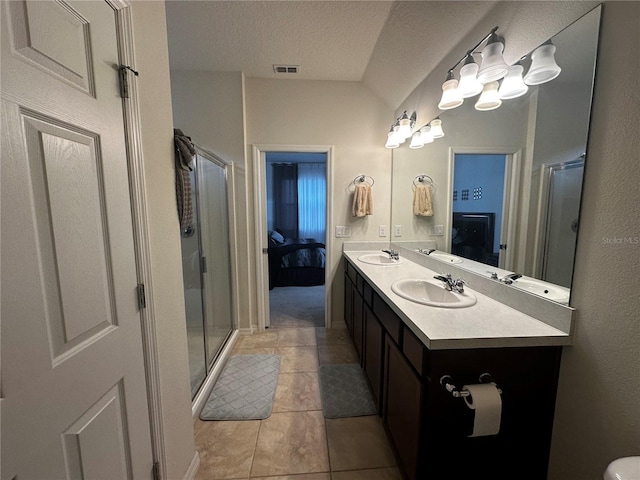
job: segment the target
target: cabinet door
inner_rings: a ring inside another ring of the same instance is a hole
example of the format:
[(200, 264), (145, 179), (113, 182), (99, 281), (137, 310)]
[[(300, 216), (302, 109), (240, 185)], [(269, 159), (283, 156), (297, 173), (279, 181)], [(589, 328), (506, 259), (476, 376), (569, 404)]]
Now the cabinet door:
[(380, 323), (371, 310), (365, 304), (364, 313), (364, 346), (363, 367), (367, 378), (372, 389), (374, 401), (379, 412), (381, 412), (381, 403), (382, 393), (381, 389), (382, 385), (383, 360), (384, 356), (384, 331)]
[(407, 479), (412, 480), (417, 479), (418, 455), (420, 440), (421, 411), (423, 387), (419, 378), (393, 341), (387, 336), (385, 340), (385, 364), (383, 410), (383, 421), (396, 452), (400, 465)]
[(353, 340), (356, 351), (361, 364), (362, 364), (363, 352), (363, 336), (364, 326), (363, 322), (364, 312), (364, 301), (362, 296), (353, 284)]
[(344, 320), (346, 324), (348, 330), (351, 337), (353, 336), (353, 291), (352, 284), (351, 280), (345, 271), (344, 284)]

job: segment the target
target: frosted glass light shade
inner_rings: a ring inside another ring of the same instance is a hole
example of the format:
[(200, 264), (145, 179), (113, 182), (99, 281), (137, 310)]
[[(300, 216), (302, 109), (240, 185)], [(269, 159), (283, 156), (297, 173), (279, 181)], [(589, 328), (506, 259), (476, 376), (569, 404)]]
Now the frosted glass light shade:
[(472, 97), (480, 93), (483, 89), (483, 84), (477, 80), (478, 65), (473, 61), (464, 65), (460, 70), (460, 78), (458, 86), (458, 91), (463, 98), (467, 98)]
[(394, 133), (393, 130), (388, 133), (387, 143), (386, 141), (385, 147), (391, 149), (397, 148), (399, 147), (399, 143), (397, 141)]
[(438, 118), (433, 120), (430, 123), (430, 131), (431, 135), (434, 139), (443, 137), (445, 135), (443, 130), (442, 127), (442, 121)]
[(421, 137), (422, 137), (421, 133), (422, 132), (418, 131), (413, 134), (411, 143), (409, 146), (410, 149), (418, 149), (423, 147), (424, 143)]
[(504, 78), (498, 92), (500, 99), (513, 99), (524, 95), (528, 90), (528, 86), (524, 83), (522, 75), (523, 71), (523, 66), (519, 64), (516, 64), (509, 67), (509, 72)]
[(411, 137), (411, 133), (410, 120), (407, 118), (402, 118), (400, 121), (400, 125), (398, 133), (398, 135), (401, 135), (405, 140), (410, 137)]
[(554, 55), (557, 48), (552, 44), (546, 44), (537, 48), (531, 55), (532, 63), (527, 73), (524, 77), (524, 82), (529, 85), (538, 85), (554, 79), (560, 74), (561, 69), (557, 64)]
[(421, 131), (421, 140), (425, 145), (429, 143), (433, 143), (434, 139), (430, 126), (426, 126), (421, 128), (420, 133)]
[(504, 47), (504, 45), (494, 33), (490, 38), (488, 43), (481, 53), (482, 61), (477, 76), (477, 80), (483, 84), (486, 84), (503, 78), (507, 73), (509, 67), (504, 60), (502, 54)]
[(440, 102), (437, 107), (442, 110), (446, 110), (455, 108), (461, 105), (464, 101), (462, 97), (459, 93), (457, 88), (458, 86), (458, 80), (454, 78), (445, 81), (442, 86), (443, 93)]
[(476, 110), (483, 111), (487, 111), (497, 109), (503, 103), (499, 97), (498, 93), (498, 89), (499, 83), (496, 81), (489, 83), (485, 85), (483, 91), (475, 105)]

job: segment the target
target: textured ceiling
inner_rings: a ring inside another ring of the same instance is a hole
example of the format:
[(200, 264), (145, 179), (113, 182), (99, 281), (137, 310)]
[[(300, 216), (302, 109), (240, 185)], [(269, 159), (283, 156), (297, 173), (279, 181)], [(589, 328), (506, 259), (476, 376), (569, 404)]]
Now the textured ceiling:
[[(396, 108), (442, 59), (497, 2), (491, 1), (342, 1), (335, 0), (287, 1), (270, 1), (168, 0), (166, 4), (171, 68), (184, 70), (243, 71), (248, 77), (324, 80), (362, 81), (391, 107)], [(300, 74), (274, 74), (272, 64), (287, 64), (300, 65)]]

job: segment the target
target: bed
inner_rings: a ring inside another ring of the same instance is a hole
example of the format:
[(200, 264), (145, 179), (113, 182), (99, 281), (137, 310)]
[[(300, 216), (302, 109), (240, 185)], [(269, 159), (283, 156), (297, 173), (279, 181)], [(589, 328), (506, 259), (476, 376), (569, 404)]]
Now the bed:
[(286, 238), (278, 231), (269, 232), (269, 246), (268, 250), (269, 268), (269, 288), (288, 286), (312, 286), (324, 284), (326, 255), (325, 245), (311, 238), (304, 239)]

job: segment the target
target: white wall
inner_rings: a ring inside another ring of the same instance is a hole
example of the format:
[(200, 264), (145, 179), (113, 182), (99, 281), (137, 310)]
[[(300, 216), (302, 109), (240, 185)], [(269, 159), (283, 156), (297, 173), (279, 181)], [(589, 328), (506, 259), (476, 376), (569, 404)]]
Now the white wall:
[(250, 251), (247, 222), (252, 220), (247, 214), (245, 180), (244, 176), (245, 158), (244, 124), (245, 120), (244, 103), (244, 80), (242, 72), (220, 72), (171, 70), (171, 92), (173, 107), (173, 124), (180, 129), (201, 147), (236, 165), (235, 194), (238, 264), (239, 283), (243, 292), (250, 292), (239, 301), (238, 327), (243, 329), (250, 328), (250, 318), (256, 314), (251, 287), (249, 265)]
[[(246, 78), (247, 144), (276, 145), (333, 145), (335, 149), (331, 176), (328, 180), (334, 193), (328, 205), (332, 213), (333, 225), (327, 225), (328, 237), (333, 234), (335, 224), (352, 226), (352, 237), (347, 239), (333, 239), (333, 250), (326, 262), (330, 272), (328, 288), (332, 291), (332, 318), (334, 322), (343, 321), (343, 278), (340, 261), (343, 241), (389, 240), (389, 235), (382, 239), (378, 235), (378, 225), (388, 225), (390, 216), (391, 166), (391, 154), (383, 145), (385, 132), (393, 118), (392, 110), (358, 82), (297, 81)], [(351, 217), (351, 194), (348, 189), (355, 176), (361, 174), (371, 175), (376, 181), (373, 188), (374, 204), (374, 214), (363, 218)], [(249, 185), (254, 180), (251, 174)], [(247, 174), (253, 170), (248, 167)]]
[(131, 2), (135, 43), (136, 69), (141, 73), (138, 78), (143, 151), (146, 188), (145, 192), (150, 244), (153, 309), (155, 314), (161, 395), (162, 420), (164, 433), (166, 466), (166, 479), (182, 479), (195, 454), (190, 395), (180, 242), (174, 180), (172, 119), (165, 12), (164, 2)]

